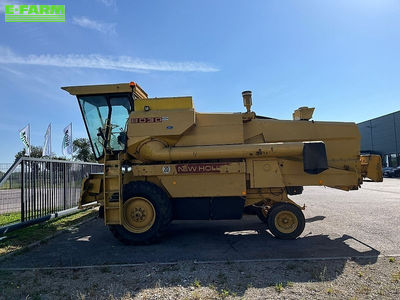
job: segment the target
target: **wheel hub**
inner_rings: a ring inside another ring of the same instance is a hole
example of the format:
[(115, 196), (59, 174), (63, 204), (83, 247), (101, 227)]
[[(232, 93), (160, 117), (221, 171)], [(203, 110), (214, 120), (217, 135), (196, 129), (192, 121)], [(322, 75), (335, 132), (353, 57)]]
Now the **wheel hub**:
[(296, 229), (298, 225), (298, 221), (296, 215), (290, 211), (281, 211), (276, 215), (275, 220), (275, 225), (277, 229), (283, 233), (290, 233), (296, 230)]
[(139, 207), (140, 208), (135, 207), (135, 211), (133, 213), (132, 211), (131, 218), (136, 222), (142, 222), (144, 221), (146, 216), (146, 212), (143, 208)]
[(134, 197), (129, 199), (124, 203), (123, 212), (123, 226), (128, 230), (135, 233), (141, 233), (145, 232), (151, 228), (154, 223), (156, 214), (155, 209), (152, 203), (148, 199), (141, 197)]

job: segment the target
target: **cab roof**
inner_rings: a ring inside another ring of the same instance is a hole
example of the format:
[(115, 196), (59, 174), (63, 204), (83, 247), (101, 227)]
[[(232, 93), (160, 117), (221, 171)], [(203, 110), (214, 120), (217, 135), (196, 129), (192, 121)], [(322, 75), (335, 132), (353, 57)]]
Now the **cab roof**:
[(131, 93), (133, 87), (133, 91), (136, 97), (143, 99), (148, 98), (147, 93), (137, 84), (133, 82), (128, 83), (110, 84), (101, 85), (97, 85), (75, 86), (62, 87), (60, 88), (68, 92), (72, 95), (89, 95), (102, 94), (125, 93)]

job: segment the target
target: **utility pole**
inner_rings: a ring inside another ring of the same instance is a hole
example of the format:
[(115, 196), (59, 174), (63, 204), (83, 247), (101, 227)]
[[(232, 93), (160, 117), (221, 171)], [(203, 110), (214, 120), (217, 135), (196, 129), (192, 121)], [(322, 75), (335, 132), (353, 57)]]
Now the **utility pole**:
[(370, 132), (371, 144), (371, 151), (375, 150), (374, 149), (373, 138), (373, 128), (376, 126), (372, 126), (372, 120), (369, 120), (370, 125), (365, 127), (370, 128)]
[(396, 162), (398, 167), (400, 164), (399, 160), (400, 160), (399, 152), (398, 147), (397, 135), (396, 124), (395, 113), (393, 113), (393, 120), (394, 128), (395, 144)]

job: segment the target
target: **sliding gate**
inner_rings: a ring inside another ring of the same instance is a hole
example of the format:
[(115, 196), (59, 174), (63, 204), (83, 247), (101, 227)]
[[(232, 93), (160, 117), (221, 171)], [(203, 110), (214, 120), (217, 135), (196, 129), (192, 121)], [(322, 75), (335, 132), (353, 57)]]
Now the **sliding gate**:
[(103, 173), (103, 165), (99, 164), (56, 160), (44, 159), (39, 159), (24, 157), (15, 162), (0, 178), (0, 216), (6, 214), (13, 217), (8, 219), (14, 222), (24, 222), (38, 219), (77, 206), (80, 195), (81, 180), (90, 173)]

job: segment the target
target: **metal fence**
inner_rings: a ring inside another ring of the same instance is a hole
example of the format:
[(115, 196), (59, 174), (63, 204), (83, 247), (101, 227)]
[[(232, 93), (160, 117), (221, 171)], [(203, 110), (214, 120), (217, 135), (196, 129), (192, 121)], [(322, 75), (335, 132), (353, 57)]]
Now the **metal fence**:
[(99, 164), (76, 162), (29, 158), (25, 157), (12, 164), (0, 164), (0, 217), (7, 215), (9, 222), (23, 222), (41, 218), (48, 215), (77, 206), (80, 193), (81, 182), (84, 177), (90, 173), (103, 173), (103, 165)]

